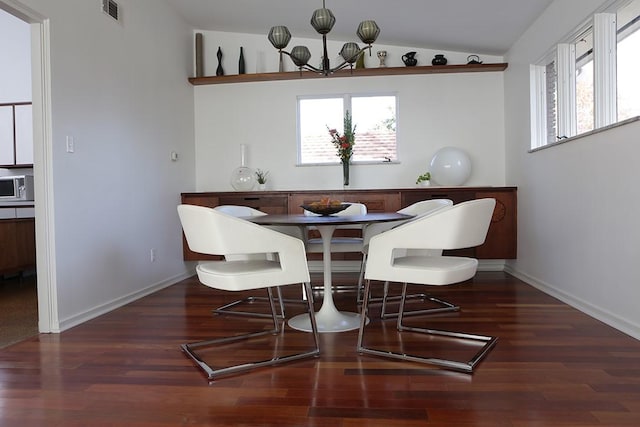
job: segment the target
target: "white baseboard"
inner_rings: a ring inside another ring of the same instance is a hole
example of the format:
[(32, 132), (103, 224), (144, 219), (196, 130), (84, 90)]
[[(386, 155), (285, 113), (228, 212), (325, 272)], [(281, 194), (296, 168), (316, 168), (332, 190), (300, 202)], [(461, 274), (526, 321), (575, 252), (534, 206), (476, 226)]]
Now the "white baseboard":
[(640, 339), (640, 325), (631, 322), (597, 306), (589, 302), (567, 293), (555, 286), (540, 280), (532, 276), (517, 270), (508, 265), (505, 265), (505, 272), (506, 272), (539, 290), (551, 296), (602, 322), (636, 339)]
[(60, 321), (60, 329), (52, 332), (58, 333), (78, 325), (123, 306), (129, 303), (151, 294), (188, 278), (195, 274), (195, 270), (187, 270), (175, 276), (163, 280), (145, 288), (95, 307), (89, 310)]
[[(359, 272), (361, 263), (355, 260), (353, 261), (332, 261), (332, 272)], [(504, 271), (505, 265), (505, 259), (491, 259), (489, 260), (479, 260), (478, 271)], [(308, 262), (309, 267), (309, 271), (314, 273), (323, 272), (323, 265), (321, 260), (313, 260)]]

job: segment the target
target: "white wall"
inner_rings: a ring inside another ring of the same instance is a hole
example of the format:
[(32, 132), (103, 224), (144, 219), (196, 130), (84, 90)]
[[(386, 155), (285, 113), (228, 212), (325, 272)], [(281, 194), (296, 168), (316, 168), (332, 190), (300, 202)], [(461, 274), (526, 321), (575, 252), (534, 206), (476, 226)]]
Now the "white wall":
[(639, 253), (640, 229), (637, 218), (640, 211), (636, 171), (640, 148), (638, 141), (639, 121), (529, 154), (529, 64), (537, 61), (553, 46), (606, 2), (601, 0), (576, 1), (556, 0), (545, 13), (523, 36), (506, 57), (510, 65), (506, 73), (505, 104), (507, 180), (518, 186), (518, 260), (509, 263), (509, 268), (518, 276), (586, 312), (635, 337), (640, 339), (640, 311), (636, 308), (640, 297), (640, 273), (636, 265)]
[(23, 102), (31, 101), (31, 71), (30, 27), (27, 23), (0, 9), (0, 103)]
[[(426, 170), (434, 153), (443, 146), (457, 146), (468, 152), (472, 160), (472, 175), (467, 185), (505, 185), (504, 144), (504, 109), (503, 72), (428, 75), (333, 78), (195, 86), (196, 182), (198, 191), (231, 191), (230, 178), (234, 169), (240, 165), (240, 144), (248, 144), (248, 166), (270, 171), (269, 189), (280, 190), (319, 189), (342, 189), (341, 166), (312, 166), (296, 167), (296, 104), (298, 96), (344, 93), (396, 92), (399, 98), (398, 119), (398, 140), (399, 164), (353, 165), (351, 172), (351, 188), (384, 188), (413, 187), (417, 176)], [(227, 74), (236, 74), (239, 47), (244, 46), (248, 72), (256, 71), (256, 62), (264, 61), (263, 71), (276, 71), (278, 54), (268, 43), (266, 37), (228, 33), (205, 32), (205, 74), (215, 74), (217, 46), (222, 45), (223, 54), (223, 67)], [(429, 64), (434, 51), (388, 46), (375, 46), (374, 50), (389, 50), (388, 66), (400, 66), (400, 54), (415, 49), (422, 64)], [(466, 63), (467, 53), (443, 52), (452, 63)], [(290, 44), (306, 43), (317, 57), (320, 46), (311, 47), (316, 40), (297, 40)], [(368, 66), (377, 67), (378, 61), (375, 55), (367, 60)], [(484, 62), (502, 62), (502, 58), (487, 57)], [(336, 43), (333, 51), (339, 50), (341, 43)]]
[[(165, 3), (152, 0), (119, 1), (124, 19), (123, 26), (102, 13), (99, 0), (22, 0), (23, 4), (50, 20), (53, 193), (55, 224), (55, 276), (60, 325), (53, 325), (53, 330), (67, 328), (149, 292), (172, 283), (188, 273), (181, 255), (181, 233), (176, 211), (181, 192), (194, 189), (193, 92), (187, 80), (192, 68), (192, 32)], [(67, 135), (75, 139), (75, 153), (66, 153), (65, 146)], [(181, 159), (176, 163), (169, 160), (172, 149), (179, 153)], [(150, 248), (157, 250), (157, 261), (150, 263)]]

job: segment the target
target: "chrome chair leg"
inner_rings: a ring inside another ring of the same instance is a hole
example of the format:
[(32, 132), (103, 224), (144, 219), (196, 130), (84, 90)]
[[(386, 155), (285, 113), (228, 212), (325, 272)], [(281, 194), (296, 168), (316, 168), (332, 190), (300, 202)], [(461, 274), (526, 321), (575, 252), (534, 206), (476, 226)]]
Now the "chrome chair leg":
[[(408, 354), (404, 351), (394, 351), (378, 349), (371, 347), (365, 347), (363, 344), (364, 340), (365, 322), (361, 321), (358, 337), (357, 348), (358, 353), (422, 363), (430, 364), (471, 374), (476, 366), (496, 344), (499, 339), (496, 337), (434, 329), (411, 327), (403, 324), (405, 303), (407, 299), (406, 290), (408, 284), (404, 283), (400, 303), (400, 307), (397, 316), (397, 327), (398, 333), (409, 332), (428, 335), (441, 336), (456, 339), (477, 341), (484, 344), (468, 361), (458, 361), (433, 357), (428, 357)], [(364, 319), (368, 311), (370, 287), (370, 281), (366, 281), (364, 299), (362, 309), (362, 317)]]
[[(428, 308), (405, 311), (404, 316), (411, 316), (427, 314), (438, 314), (448, 312), (455, 312), (460, 311), (460, 307), (447, 301), (440, 299), (424, 293), (414, 294), (406, 295), (406, 299), (417, 299), (423, 301), (427, 300), (441, 307)], [(399, 313), (395, 312), (387, 313), (387, 303), (393, 301), (400, 301), (402, 297), (401, 295), (389, 296), (389, 281), (384, 282), (383, 296), (379, 298), (370, 298), (369, 303), (378, 304), (382, 304), (380, 318), (384, 319), (397, 318)]]
[[(212, 309), (213, 314), (227, 314), (232, 315), (265, 318), (271, 318), (271, 313), (263, 313), (250, 311), (236, 310), (232, 309), (242, 304), (252, 304), (258, 302), (266, 302), (270, 301), (268, 297), (251, 296), (237, 300), (219, 307)], [(277, 297), (279, 308), (279, 312), (278, 317), (285, 319), (285, 309), (284, 302), (303, 302), (299, 301), (287, 300), (282, 297), (282, 293), (280, 287), (276, 287)]]
[[(280, 322), (282, 321), (276, 311), (275, 303), (271, 289), (268, 287), (269, 301), (271, 312), (268, 316), (272, 318), (273, 324), (273, 328), (229, 337), (225, 337), (181, 345), (183, 352), (195, 362), (204, 372), (209, 380), (213, 380), (220, 376), (236, 373), (262, 367), (318, 356), (320, 353), (318, 333), (313, 304), (311, 301), (307, 300), (307, 307), (311, 322), (314, 345), (313, 349), (297, 353), (284, 356), (280, 356), (275, 353), (271, 359), (245, 363), (226, 367), (214, 368), (203, 359), (197, 350), (209, 347), (219, 347), (225, 344), (232, 343), (270, 334), (279, 334), (281, 330)], [(310, 292), (310, 285), (305, 282), (305, 288)]]

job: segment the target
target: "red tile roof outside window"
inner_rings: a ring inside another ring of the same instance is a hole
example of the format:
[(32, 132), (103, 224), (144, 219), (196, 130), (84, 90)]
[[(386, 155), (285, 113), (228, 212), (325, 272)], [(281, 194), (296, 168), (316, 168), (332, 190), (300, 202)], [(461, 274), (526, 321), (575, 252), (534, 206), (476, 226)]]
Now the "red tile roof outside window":
[[(373, 132), (357, 133), (353, 150), (352, 162), (385, 162), (397, 160), (396, 137), (396, 132)], [(332, 144), (330, 136), (328, 134), (322, 135), (307, 136), (302, 143), (301, 163), (336, 163), (340, 161), (337, 155), (336, 147)]]

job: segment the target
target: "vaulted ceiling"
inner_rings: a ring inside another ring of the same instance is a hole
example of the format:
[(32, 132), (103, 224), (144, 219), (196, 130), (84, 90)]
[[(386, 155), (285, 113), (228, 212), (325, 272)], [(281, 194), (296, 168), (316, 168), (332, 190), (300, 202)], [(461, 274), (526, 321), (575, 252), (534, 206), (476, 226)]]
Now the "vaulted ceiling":
[[(343, 0), (326, 0), (326, 7), (332, 10), (336, 18), (336, 24), (328, 37), (337, 40), (351, 40), (359, 42), (355, 33), (360, 20), (374, 19), (382, 29), (377, 44), (449, 50), (491, 55), (503, 55), (553, 0)], [(294, 37), (314, 38), (319, 37), (308, 22), (315, 9), (322, 7), (322, 0), (167, 0), (186, 21), (195, 29), (267, 35), (273, 25), (286, 25)]]

